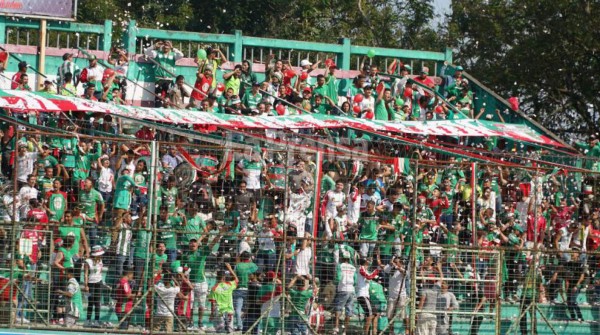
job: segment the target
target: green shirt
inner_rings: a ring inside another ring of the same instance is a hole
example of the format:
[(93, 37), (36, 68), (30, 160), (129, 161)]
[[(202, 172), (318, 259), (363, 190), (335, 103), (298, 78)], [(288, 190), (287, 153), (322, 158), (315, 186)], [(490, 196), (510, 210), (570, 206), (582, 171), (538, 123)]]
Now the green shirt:
[(375, 116), (374, 114), (375, 120), (389, 121), (389, 112), (386, 103), (384, 99), (382, 99), (376, 104), (375, 109)]
[(327, 191), (334, 190), (335, 188), (335, 182), (329, 175), (325, 174), (322, 179), (321, 186), (321, 194), (325, 194)]
[(373, 241), (377, 239), (378, 228), (379, 224), (380, 218), (377, 212), (371, 213), (365, 212), (361, 214), (361, 215), (358, 221), (359, 226), (361, 226), (359, 239), (364, 240), (371, 240)]
[(164, 254), (160, 255), (155, 253), (153, 256), (154, 262), (154, 271), (161, 269), (161, 265), (165, 263), (167, 263), (168, 258), (167, 254)]
[(96, 145), (96, 153), (92, 154), (89, 153), (85, 154), (81, 154), (78, 148), (75, 149), (75, 167), (73, 171), (73, 180), (78, 181), (86, 179), (89, 175), (91, 167), (91, 163), (96, 160), (101, 156), (102, 152), (101, 142), (97, 142)]
[(382, 304), (386, 304), (387, 302), (386, 296), (384, 292), (383, 286), (375, 281), (371, 281), (369, 285), (369, 296), (372, 303), (378, 305)]
[(58, 192), (55, 192), (50, 195), (48, 199), (48, 207), (51, 213), (50, 212), (49, 220), (58, 222), (62, 220), (64, 213), (66, 209), (67, 201), (63, 194)]
[(233, 291), (237, 288), (237, 284), (234, 280), (229, 282), (220, 282), (216, 284), (213, 287), (209, 295), (209, 299), (214, 300), (217, 306), (220, 313), (234, 313), (233, 302)]
[(226, 90), (230, 88), (233, 89), (233, 94), (235, 95), (239, 95), (240, 87), (241, 83), (241, 79), (232, 75), (229, 79), (225, 80), (225, 84)]
[(75, 250), (74, 254), (77, 254), (79, 252), (81, 237), (81, 227), (67, 226), (62, 226), (58, 227), (59, 235), (63, 240), (68, 236), (74, 236), (75, 239), (72, 247), (71, 250)]
[(261, 102), (262, 98), (262, 94), (261, 94), (257, 92), (256, 95), (253, 95), (252, 92), (247, 92), (244, 96), (242, 102), (245, 107), (251, 109), (256, 109), (258, 104)]
[(188, 244), (190, 240), (193, 239), (199, 240), (205, 226), (204, 222), (198, 215), (187, 219), (184, 229), (187, 233), (182, 236), (182, 241)]
[(45, 176), (41, 176), (37, 178), (38, 188), (44, 195), (48, 192), (53, 190), (53, 183), (55, 179), (56, 178), (48, 178)]
[(289, 290), (290, 300), (293, 306), (290, 311), (290, 315), (299, 315), (296, 309), (302, 313), (302, 315), (305, 315), (305, 311), (306, 305), (309, 300), (313, 295), (313, 291), (309, 289), (307, 290), (298, 290), (294, 288)]
[(78, 250), (79, 249), (75, 250), (76, 249), (72, 247), (69, 249), (63, 248), (65, 247), (60, 247), (58, 250), (63, 253), (63, 267), (68, 269), (69, 268), (73, 268), (74, 266), (72, 257), (77, 254)]
[(163, 230), (158, 232), (158, 241), (164, 243), (167, 249), (177, 249), (177, 235), (174, 230), (178, 229), (182, 221), (179, 217), (169, 216), (166, 221), (160, 220), (157, 225), (158, 229)]
[(162, 204), (166, 205), (168, 208), (168, 213), (171, 214), (175, 212), (176, 201), (178, 193), (178, 189), (175, 187), (173, 187), (169, 189), (162, 187), (161, 188), (161, 193), (163, 201)]
[(89, 218), (95, 218), (97, 213), (97, 206), (103, 205), (104, 201), (101, 194), (95, 189), (92, 189), (88, 192), (84, 191), (80, 191), (79, 196), (79, 204), (84, 205), (83, 213)]
[(206, 259), (209, 255), (211, 251), (208, 247), (208, 245), (204, 245), (196, 251), (192, 252), (185, 256), (185, 263), (191, 270), (189, 280), (193, 283), (202, 283), (206, 281), (205, 272)]
[(148, 255), (148, 246), (151, 242), (152, 236), (152, 232), (144, 230), (138, 230), (136, 233), (135, 238), (133, 242), (134, 248), (134, 257), (141, 259), (146, 259)]
[(241, 262), (236, 265), (235, 272), (238, 278), (238, 287), (241, 288), (246, 288), (248, 287), (249, 275), (254, 273), (258, 270), (258, 266), (255, 263), (251, 262)]

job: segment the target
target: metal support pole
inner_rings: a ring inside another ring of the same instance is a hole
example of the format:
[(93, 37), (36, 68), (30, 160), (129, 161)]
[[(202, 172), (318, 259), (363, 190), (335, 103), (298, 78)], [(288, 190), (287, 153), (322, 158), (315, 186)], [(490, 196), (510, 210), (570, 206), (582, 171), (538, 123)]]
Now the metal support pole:
[[(9, 260), (10, 273), (9, 280), (10, 285), (9, 300), (10, 301), (9, 308), (9, 326), (12, 327), (15, 325), (16, 321), (17, 306), (13, 304), (12, 298), (15, 293), (15, 286), (14, 282), (15, 276), (13, 263), (15, 258), (16, 248), (16, 239), (17, 223), (16, 216), (17, 210), (16, 203), (16, 198), (18, 191), (17, 175), (18, 173), (18, 161), (17, 157), (18, 153), (19, 130), (16, 127), (14, 141), (15, 158), (12, 172), (13, 182), (12, 206), (13, 208), (12, 223), (11, 242), (11, 257)], [(13, 319), (13, 312), (15, 317)]]
[[(40, 19), (40, 32), (39, 51), (38, 66), (39, 72), (43, 74), (45, 71), (46, 51), (47, 23), (46, 19)], [(43, 83), (44, 77), (40, 74), (38, 74), (37, 79), (36, 85), (39, 86)]]
[[(411, 270), (410, 273), (411, 280), (410, 293), (410, 321), (409, 330), (410, 334), (414, 334), (416, 327), (416, 294), (417, 286), (416, 282), (417, 270), (417, 246), (415, 240), (416, 232), (414, 228), (416, 224), (417, 220), (417, 205), (418, 189), (416, 183), (417, 182), (415, 179), (413, 187), (414, 192), (413, 197), (413, 219), (411, 223), (413, 227), (412, 231), (410, 259), (410, 264), (407, 268)], [(415, 165), (415, 175), (418, 175), (419, 167), (419, 160), (416, 160)]]
[[(149, 198), (148, 214), (148, 219), (152, 219), (147, 223), (151, 225), (152, 233), (152, 244), (153, 249), (156, 245), (157, 233), (157, 216), (155, 208), (157, 200), (156, 191), (158, 184), (157, 174), (158, 160), (157, 160), (159, 149), (159, 145), (155, 139), (151, 144), (152, 160), (150, 169), (151, 173), (150, 178), (150, 187), (149, 192), (153, 196)], [(148, 285), (149, 290), (153, 290), (150, 293), (150, 305), (146, 307), (150, 309), (150, 316), (149, 333), (153, 334), (154, 319), (152, 313), (154, 309), (154, 289), (153, 291), (154, 283), (155, 262), (153, 260), (150, 264), (149, 280)]]

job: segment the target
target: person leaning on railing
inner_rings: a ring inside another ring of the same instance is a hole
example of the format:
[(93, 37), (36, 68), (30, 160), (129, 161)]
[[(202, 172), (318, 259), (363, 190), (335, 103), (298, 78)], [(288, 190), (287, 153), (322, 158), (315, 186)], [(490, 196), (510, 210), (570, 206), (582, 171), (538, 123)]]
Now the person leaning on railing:
[(155, 107), (163, 107), (163, 100), (169, 91), (174, 86), (173, 77), (170, 73), (175, 73), (175, 62), (183, 57), (183, 53), (177, 49), (173, 47), (171, 41), (168, 40), (164, 41), (160, 41), (149, 47), (144, 50), (145, 55), (152, 58), (161, 65), (155, 68)]

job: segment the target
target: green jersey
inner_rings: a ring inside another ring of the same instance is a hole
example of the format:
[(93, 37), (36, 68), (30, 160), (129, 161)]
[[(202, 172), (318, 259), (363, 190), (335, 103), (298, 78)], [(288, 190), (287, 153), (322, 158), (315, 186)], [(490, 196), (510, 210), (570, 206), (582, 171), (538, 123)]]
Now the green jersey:
[(393, 116), (393, 113), (389, 113), (385, 100), (384, 101), (383, 99), (379, 101), (375, 107), (375, 116), (374, 114), (375, 120), (389, 121), (389, 115), (392, 114)]
[(189, 218), (188, 217), (184, 229), (187, 233), (182, 236), (182, 242), (189, 243), (190, 240), (193, 239), (199, 240), (203, 232), (205, 226), (205, 222), (201, 218), (201, 217), (197, 215)]
[(168, 255), (166, 254), (164, 254), (160, 255), (155, 253), (153, 256), (154, 264), (154, 271), (161, 269), (163, 264), (167, 263), (168, 259)]
[(294, 315), (298, 316), (298, 310), (304, 317), (306, 305), (308, 301), (313, 295), (313, 291), (309, 289), (307, 290), (298, 290), (294, 288), (289, 290), (290, 300), (292, 305), (290, 315)]
[(258, 104), (262, 101), (262, 94), (257, 92), (256, 94), (252, 94), (252, 92), (249, 92), (244, 95), (242, 102), (245, 107), (251, 109), (256, 109)]
[(134, 257), (141, 259), (146, 259), (148, 255), (148, 246), (151, 242), (152, 238), (152, 232), (145, 230), (137, 230), (133, 243), (134, 249)]
[(102, 154), (102, 149), (101, 144), (99, 141), (96, 145), (96, 152), (93, 154), (89, 153), (83, 154), (77, 148), (75, 151), (75, 167), (73, 171), (73, 180), (78, 181), (86, 179), (89, 175), (91, 167), (92, 162), (96, 161)]
[(74, 255), (78, 253), (80, 249), (81, 233), (81, 227), (67, 226), (62, 226), (58, 227), (59, 235), (63, 240), (68, 236), (73, 236), (74, 238), (74, 242), (72, 247), (71, 250), (75, 250), (75, 251)]
[(380, 218), (379, 214), (376, 212), (371, 213), (365, 212), (361, 214), (361, 215), (358, 221), (359, 226), (361, 227), (360, 232), (359, 239), (364, 240), (369, 240), (374, 241), (377, 239), (378, 229)]
[(334, 190), (335, 188), (335, 182), (329, 175), (325, 174), (322, 179), (321, 186), (321, 194), (325, 194), (327, 191)]
[(182, 221), (180, 217), (169, 216), (165, 221), (159, 220), (157, 227), (161, 230), (158, 234), (158, 241), (164, 243), (167, 249), (177, 249), (177, 235), (174, 230), (178, 229)]
[(75, 168), (75, 152), (77, 149), (77, 145), (78, 143), (77, 138), (70, 138), (72, 139), (64, 138), (63, 139), (57, 138), (53, 138), (51, 145), (56, 148), (62, 149), (61, 162), (66, 168)]
[(234, 313), (233, 302), (233, 292), (237, 287), (237, 281), (231, 281), (229, 282), (220, 282), (214, 285), (209, 295), (209, 299), (214, 300), (217, 306), (220, 313)]
[(72, 247), (69, 249), (63, 248), (65, 247), (60, 247), (58, 250), (63, 253), (63, 262), (62, 266), (65, 268), (72, 268), (74, 267), (73, 260), (73, 256), (77, 254), (78, 250), (79, 249), (75, 250), (76, 249)]
[(193, 283), (201, 283), (206, 282), (205, 271), (206, 260), (209, 255), (211, 251), (208, 246), (209, 245), (204, 245), (196, 251), (192, 252), (185, 256), (184, 262), (191, 270), (189, 280)]
[(178, 188), (174, 187), (168, 189), (161, 186), (162, 203), (168, 207), (168, 213), (171, 214), (175, 212), (176, 201), (178, 194)]
[(254, 263), (249, 261), (250, 262), (241, 262), (237, 264), (235, 268), (235, 272), (238, 278), (238, 287), (241, 288), (248, 288), (249, 275), (254, 273), (258, 270), (258, 266)]
[(49, 220), (52, 221), (60, 222), (62, 219), (67, 206), (66, 194), (62, 192), (52, 192), (48, 197), (48, 208), (50, 209), (50, 213)]
[(383, 305), (387, 303), (386, 294), (385, 296), (384, 290), (382, 285), (375, 281), (370, 281), (369, 286), (369, 297), (371, 302), (376, 305)]
[(55, 179), (56, 178), (49, 178), (45, 176), (42, 176), (37, 178), (38, 188), (42, 194), (45, 194), (53, 190), (53, 183)]
[(146, 175), (142, 173), (134, 173), (133, 179), (135, 184), (142, 187), (147, 187), (147, 184)]
[(83, 213), (87, 216), (88, 220), (96, 217), (97, 211), (97, 207), (104, 205), (104, 201), (101, 194), (96, 190), (92, 188), (89, 192), (84, 190), (79, 192), (79, 204), (84, 206)]

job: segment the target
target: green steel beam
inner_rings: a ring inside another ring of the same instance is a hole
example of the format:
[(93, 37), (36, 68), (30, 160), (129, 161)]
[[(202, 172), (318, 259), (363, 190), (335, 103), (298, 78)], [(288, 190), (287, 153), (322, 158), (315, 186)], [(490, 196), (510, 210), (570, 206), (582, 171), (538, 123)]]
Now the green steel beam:
[(6, 17), (4, 16), (0, 16), (0, 44), (4, 45), (6, 42)]
[(236, 36), (227, 34), (213, 34), (190, 32), (180, 31), (162, 30), (143, 28), (139, 28), (136, 36), (140, 36), (157, 39), (182, 40), (203, 43), (212, 43), (235, 44), (236, 40)]
[(110, 50), (112, 43), (112, 21), (110, 20), (105, 20), (104, 23), (103, 35), (102, 42), (103, 40), (102, 50), (106, 52), (110, 51)]
[(124, 37), (124, 41), (125, 47), (128, 53), (131, 55), (135, 54), (136, 50), (136, 42), (137, 36), (136, 25), (136, 21), (134, 20), (130, 20), (128, 24), (127, 30), (125, 35)]
[(351, 58), (351, 40), (348, 38), (344, 38), (340, 39), (339, 43), (342, 47), (342, 52), (338, 54), (338, 59), (337, 57), (338, 64), (336, 64), (340, 69), (345, 70), (349, 70), (351, 65), (350, 66)]
[(235, 30), (234, 33), (235, 38), (235, 42), (230, 50), (233, 49), (232, 54), (228, 55), (229, 59), (233, 59), (234, 62), (238, 63), (242, 62), (243, 54), (243, 38), (242, 31), (240, 30)]
[(248, 37), (244, 37), (243, 40), (244, 46), (262, 47), (269, 48), (303, 50), (330, 53), (342, 53), (343, 49), (341, 45), (323, 43), (288, 40), (266, 38)]
[(360, 46), (351, 46), (351, 54), (366, 55), (369, 50), (375, 50), (376, 56), (383, 57), (388, 57), (410, 59), (426, 60), (437, 61), (445, 61), (445, 53), (428, 51), (424, 51), (401, 49), (380, 48), (376, 47)]
[[(106, 20), (104, 25), (85, 24), (81, 23), (69, 22), (65, 21), (65, 22), (48, 21), (47, 25), (47, 29), (51, 31), (77, 32), (88, 33), (103, 34), (106, 26)], [(40, 25), (39, 21), (26, 20), (14, 21), (3, 18), (6, 26), (11, 27), (25, 29), (39, 29)], [(111, 30), (112, 28), (112, 22), (111, 24)], [(107, 21), (111, 22), (110, 20)]]

